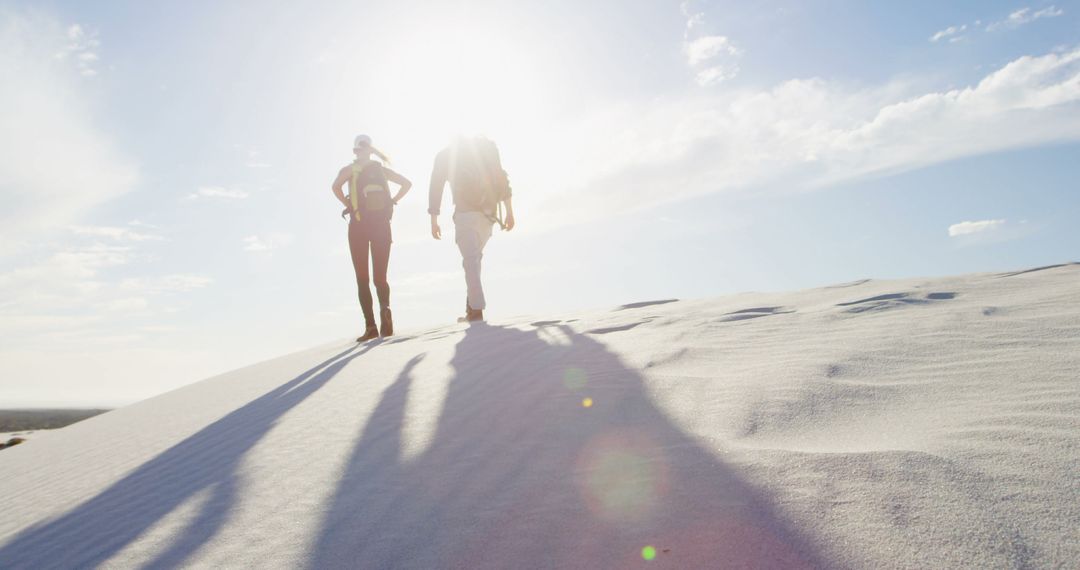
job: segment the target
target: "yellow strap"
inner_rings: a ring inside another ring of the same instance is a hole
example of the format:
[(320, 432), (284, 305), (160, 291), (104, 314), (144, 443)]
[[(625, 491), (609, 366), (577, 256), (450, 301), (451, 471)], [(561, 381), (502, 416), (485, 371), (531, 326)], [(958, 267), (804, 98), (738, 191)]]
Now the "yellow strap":
[(355, 220), (360, 222), (359, 199), (360, 190), (358, 187), (359, 176), (366, 166), (374, 161), (368, 160), (361, 161), (357, 160), (352, 163), (352, 173), (350, 191), (350, 199)]

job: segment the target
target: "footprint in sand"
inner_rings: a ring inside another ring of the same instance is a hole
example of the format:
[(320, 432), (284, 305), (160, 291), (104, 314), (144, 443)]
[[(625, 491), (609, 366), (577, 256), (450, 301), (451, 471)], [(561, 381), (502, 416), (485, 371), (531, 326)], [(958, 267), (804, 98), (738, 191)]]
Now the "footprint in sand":
[(922, 297), (910, 292), (901, 292), (876, 296), (837, 304), (838, 307), (850, 307), (845, 312), (854, 313), (872, 312), (910, 305), (923, 305), (934, 301), (955, 299), (958, 293), (953, 292), (931, 292)]
[(538, 327), (551, 326), (556, 325), (561, 323), (563, 321), (557, 320), (540, 320), (542, 321), (537, 321), (530, 323), (531, 326)]
[(623, 325), (592, 329), (584, 332), (587, 334), (606, 334), (625, 331), (650, 322), (653, 319), (646, 319), (639, 322), (636, 322)]
[(861, 279), (859, 280), (831, 285), (824, 287), (826, 289), (832, 289), (853, 287), (861, 285), (870, 282), (870, 279)]
[(774, 307), (760, 307), (745, 309), (727, 313), (718, 321), (722, 322), (727, 322), (745, 320), (781, 314), (787, 314), (797, 312), (793, 309), (785, 310), (787, 308), (780, 306)]
[(678, 299), (666, 299), (664, 300), (644, 301), (623, 305), (614, 310), (616, 311), (640, 308), (677, 302), (680, 300)]

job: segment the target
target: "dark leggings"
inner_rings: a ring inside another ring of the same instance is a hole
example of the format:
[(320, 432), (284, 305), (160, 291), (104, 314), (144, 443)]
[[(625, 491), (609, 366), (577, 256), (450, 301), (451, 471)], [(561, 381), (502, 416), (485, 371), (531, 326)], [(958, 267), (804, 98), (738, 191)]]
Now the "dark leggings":
[(368, 252), (370, 246), (373, 279), (381, 308), (389, 308), (389, 287), (387, 279), (387, 272), (391, 246), (391, 236), (389, 223), (383, 224), (364, 224), (353, 221), (349, 225), (349, 239), (350, 251), (356, 277), (359, 299), (366, 323), (374, 326), (373, 302), (369, 285)]

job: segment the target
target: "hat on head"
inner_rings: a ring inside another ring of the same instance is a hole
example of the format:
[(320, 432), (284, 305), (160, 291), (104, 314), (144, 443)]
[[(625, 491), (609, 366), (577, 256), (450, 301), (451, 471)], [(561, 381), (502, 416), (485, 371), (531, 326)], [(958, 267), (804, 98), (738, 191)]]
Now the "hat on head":
[(354, 141), (354, 149), (364, 146), (372, 146), (372, 141), (371, 137), (365, 134), (357, 135)]

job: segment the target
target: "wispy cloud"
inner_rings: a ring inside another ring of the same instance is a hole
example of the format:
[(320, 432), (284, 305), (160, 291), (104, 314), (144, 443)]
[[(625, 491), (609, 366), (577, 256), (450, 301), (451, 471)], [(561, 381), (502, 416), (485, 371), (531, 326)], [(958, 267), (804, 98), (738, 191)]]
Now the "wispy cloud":
[(201, 198), (210, 199), (239, 200), (248, 198), (249, 194), (245, 191), (233, 188), (229, 188), (218, 186), (206, 186), (198, 188), (195, 192), (188, 194), (187, 199), (192, 200), (196, 200)]
[(100, 60), (97, 50), (101, 47), (97, 31), (88, 32), (79, 24), (71, 24), (66, 31), (67, 43), (62, 50), (56, 53), (55, 58), (62, 60), (69, 60), (73, 61), (80, 74), (87, 77), (97, 76), (95, 65)]
[(294, 238), (291, 234), (283, 233), (274, 233), (264, 236), (253, 235), (243, 238), (244, 250), (254, 252), (268, 252), (288, 245), (292, 243)]
[(1005, 19), (992, 22), (983, 26), (982, 20), (977, 20), (970, 24), (959, 24), (937, 31), (928, 40), (935, 43), (946, 39), (950, 43), (955, 43), (965, 40), (968, 36), (964, 34), (968, 31), (983, 29), (987, 32), (992, 32), (1015, 29), (1040, 19), (1053, 18), (1064, 15), (1064, 10), (1053, 5), (1039, 10), (1032, 10), (1029, 6), (1010, 13)]
[(98, 338), (132, 329), (138, 324), (153, 326), (168, 324), (159, 321), (168, 318), (168, 305), (176, 296), (210, 285), (213, 280), (207, 276), (182, 274), (119, 279), (112, 276), (117, 271), (131, 271), (130, 267), (140, 256), (131, 247), (94, 245), (55, 252), (40, 262), (0, 273), (0, 288), (6, 295), (0, 306), (0, 335), (23, 344), (39, 342), (54, 343), (75, 337)]
[(128, 292), (137, 292), (143, 294), (181, 293), (203, 288), (213, 283), (213, 279), (205, 275), (182, 274), (172, 274), (156, 277), (127, 278), (119, 282), (119, 288)]
[(55, 252), (38, 262), (18, 267), (0, 274), (0, 290), (4, 290), (4, 298), (0, 308), (1, 321), (15, 316), (79, 314), (88, 306), (101, 300), (109, 286), (102, 276), (103, 271), (128, 264), (135, 256), (133, 249), (125, 246), (92, 245), (81, 247), (75, 247)]
[(696, 66), (724, 54), (734, 56), (739, 55), (740, 51), (732, 45), (729, 39), (723, 36), (704, 36), (688, 41), (684, 44), (684, 51), (687, 57), (689, 65)]
[(149, 301), (143, 297), (125, 297), (127, 298), (113, 299), (101, 305), (106, 311), (116, 313), (136, 313), (146, 311), (150, 305)]
[(247, 159), (245, 163), (246, 168), (259, 169), (270, 168), (272, 165), (262, 159), (260, 152), (254, 149), (249, 149), (247, 152)]
[(963, 34), (968, 28), (967, 24), (963, 24), (958, 26), (951, 26), (937, 32), (930, 37), (928, 41), (937, 42), (941, 40), (946, 39), (951, 42), (955, 42), (963, 38)]
[(698, 71), (695, 78), (699, 85), (706, 86), (717, 84), (735, 78), (741, 70), (737, 64), (731, 64), (729, 65), (714, 65)]
[(146, 320), (167, 319), (168, 307), (174, 297), (209, 285), (213, 281), (207, 276), (188, 274), (131, 277), (152, 268), (142, 262), (154, 258), (146, 249), (163, 238), (149, 232), (152, 226), (140, 223), (123, 226), (72, 226), (56, 240), (36, 245), (34, 254), (27, 262), (11, 265), (0, 272), (0, 291), (5, 292), (0, 302), (0, 334), (13, 345), (30, 346), (40, 342), (54, 348), (60, 342), (130, 338), (129, 331), (140, 325), (167, 325)]
[(146, 241), (162, 240), (163, 238), (158, 235), (136, 231), (129, 228), (109, 226), (72, 226), (71, 230), (75, 235), (105, 238), (117, 241), (137, 242)]
[(1006, 223), (1006, 219), (995, 219), (991, 220), (971, 221), (965, 221), (955, 224), (949, 226), (948, 233), (950, 237), (956, 237), (994, 231), (1003, 227)]
[[(1080, 115), (1074, 110), (1080, 101), (1080, 48), (1070, 51), (1017, 58), (968, 87), (936, 91), (915, 91), (903, 83), (887, 83), (878, 87), (857, 89), (818, 78), (788, 80), (768, 89), (701, 93), (656, 104), (613, 107), (566, 132), (554, 133), (574, 158), (568, 165), (589, 191), (571, 189), (583, 212), (650, 207), (658, 203), (707, 194), (762, 191), (769, 188), (812, 189), (871, 176), (887, 175), (963, 157), (1054, 142), (1080, 140)], [(564, 196), (553, 197), (553, 218), (574, 217), (556, 205)]]
[[(76, 218), (92, 208), (132, 189), (136, 181), (136, 169), (131, 160), (116, 150), (105, 130), (90, 118), (96, 117), (88, 87), (79, 75), (93, 71), (98, 55), (93, 50), (98, 42), (95, 34), (88, 34), (78, 25), (66, 28), (57, 21), (35, 14), (23, 13), (8, 7), (0, 8), (0, 83), (0, 179), (0, 200), (5, 205), (0, 214), (0, 223), (6, 234), (23, 236), (27, 241), (33, 236), (69, 226)], [(76, 183), (72, 183), (72, 172), (78, 173)], [(77, 61), (74, 69), (66, 62)]]
[(986, 30), (991, 32), (1000, 30), (1013, 29), (1040, 19), (1058, 17), (1064, 15), (1064, 10), (1052, 5), (1034, 12), (1029, 6), (1012, 12), (1005, 20), (993, 22), (987, 25)]
[(735, 46), (728, 37), (720, 35), (711, 35), (703, 32), (705, 25), (705, 14), (700, 12), (690, 13), (689, 2), (683, 2), (680, 7), (686, 19), (686, 27), (682, 47), (688, 66), (695, 71), (695, 78), (698, 84), (704, 86), (717, 84), (735, 78), (740, 71), (738, 60), (742, 54), (742, 50)]

